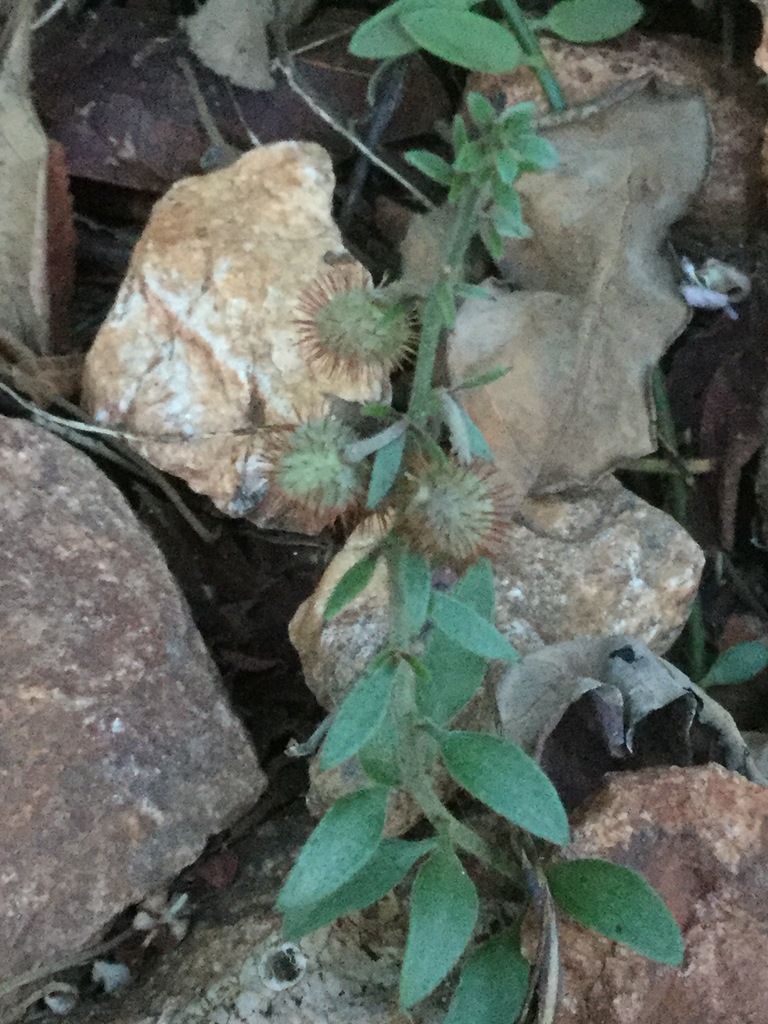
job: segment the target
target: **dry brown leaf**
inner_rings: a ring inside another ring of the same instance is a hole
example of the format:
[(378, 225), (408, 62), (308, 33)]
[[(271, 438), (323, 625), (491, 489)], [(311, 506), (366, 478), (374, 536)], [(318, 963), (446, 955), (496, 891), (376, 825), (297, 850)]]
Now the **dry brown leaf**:
[[(271, 89), (274, 84), (270, 70), (270, 57), (266, 28), (276, 15), (273, 0), (207, 0), (204, 6), (185, 22), (191, 49), (202, 63), (215, 72), (226, 77), (234, 84), (248, 89), (261, 90)], [(312, 9), (316, 0), (293, 0), (279, 5), (280, 16), (286, 20), (285, 27), (295, 24)]]
[(728, 712), (670, 663), (652, 653), (646, 645), (626, 634), (607, 638), (583, 638), (548, 647), (527, 656), (504, 672), (495, 689), (502, 736), (517, 744), (541, 762), (570, 807), (578, 803), (602, 780), (605, 772), (621, 766), (639, 767), (653, 764), (700, 763), (713, 759), (757, 782), (766, 783), (750, 756), (745, 742)]
[(27, 349), (39, 355), (49, 351), (49, 307), (47, 273), (47, 186), (48, 144), (30, 99), (29, 90), (29, 60), (30, 20), (34, 13), (34, 3), (29, 0), (20, 0), (9, 23), (0, 77), (0, 159), (3, 169), (0, 182), (0, 341), (3, 348), (18, 355)]
[(455, 383), (493, 366), (511, 366), (511, 372), (488, 387), (466, 393), (465, 406), (486, 437), (515, 495), (556, 491), (588, 483), (623, 460), (655, 450), (647, 390), (649, 373), (688, 320), (688, 311), (677, 290), (670, 261), (661, 255), (668, 228), (682, 213), (706, 174), (709, 146), (709, 125), (705, 106), (698, 97), (658, 95), (649, 89), (592, 118), (553, 130), (548, 134), (560, 154), (560, 166), (550, 173), (525, 175), (519, 182), (525, 217), (533, 232), (531, 239), (508, 241), (501, 269), (518, 292), (494, 291), (494, 301), (470, 298), (460, 311), (448, 351), (450, 378)]

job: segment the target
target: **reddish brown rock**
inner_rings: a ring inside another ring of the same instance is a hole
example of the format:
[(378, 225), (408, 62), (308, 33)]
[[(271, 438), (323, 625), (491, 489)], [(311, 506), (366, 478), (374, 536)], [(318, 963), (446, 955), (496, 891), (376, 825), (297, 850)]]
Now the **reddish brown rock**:
[(90, 945), (118, 912), (169, 881), (199, 855), (207, 839), (257, 800), (265, 780), (242, 728), (227, 705), (214, 668), (175, 583), (149, 536), (139, 526), (118, 490), (82, 453), (28, 422), (0, 417), (0, 660), (0, 934), (0, 983)]
[(639, 870), (663, 896), (685, 934), (686, 953), (682, 968), (675, 969), (655, 964), (564, 919), (561, 929), (562, 999), (555, 1024), (735, 1024), (764, 1024), (768, 1019), (768, 887), (765, 880), (768, 861), (768, 790), (716, 765), (696, 768), (670, 768), (615, 775), (601, 794), (585, 808), (575, 826), (569, 857), (603, 857)]

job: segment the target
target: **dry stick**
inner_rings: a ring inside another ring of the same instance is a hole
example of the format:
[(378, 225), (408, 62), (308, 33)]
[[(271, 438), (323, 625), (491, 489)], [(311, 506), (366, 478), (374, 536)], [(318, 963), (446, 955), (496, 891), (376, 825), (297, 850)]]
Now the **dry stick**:
[(406, 178), (372, 151), (355, 133), (351, 131), (321, 105), (307, 89), (298, 83), (288, 59), (276, 58), (272, 63), (272, 68), (278, 68), (284, 76), (290, 88), (299, 95), (315, 114), (349, 142), (372, 163), (381, 169), (408, 191), (417, 201), (430, 210), (435, 209), (435, 204)]
[[(206, 528), (188, 507), (162, 474), (138, 454), (120, 442), (126, 437), (136, 440), (142, 439), (131, 435), (122, 435), (115, 431), (89, 424), (63, 418), (46, 412), (31, 402), (23, 398), (13, 389), (0, 381), (0, 390), (8, 394), (23, 408), (28, 411), (36, 424), (117, 464), (133, 475), (141, 477), (157, 487), (174, 506), (191, 529), (206, 543), (214, 542), (219, 534)], [(114, 449), (88, 437), (90, 433), (105, 434), (113, 439)], [(56, 399), (74, 415), (81, 415), (81, 410), (62, 399)]]
[[(48, 965), (31, 969), (0, 984), (0, 999), (25, 986), (62, 971), (85, 964), (106, 954), (136, 934), (135, 930), (132, 926), (112, 938), (75, 953), (70, 954)], [(24, 997), (14, 1008), (3, 1008), (3, 1014), (0, 1018), (0, 1024), (6, 1024), (17, 1019), (19, 1014), (26, 1008), (45, 996), (50, 988), (49, 984)]]
[[(211, 145), (209, 150), (203, 157), (201, 161), (201, 167), (204, 161), (219, 168), (227, 166), (240, 158), (244, 154), (238, 148), (229, 144), (222, 135), (209, 110), (201, 91), (195, 75), (188, 61), (183, 57), (177, 57), (177, 64), (184, 75), (200, 121)], [(215, 159), (211, 160), (208, 155), (212, 149), (215, 153)], [(208, 170), (214, 167), (205, 165), (203, 169)]]

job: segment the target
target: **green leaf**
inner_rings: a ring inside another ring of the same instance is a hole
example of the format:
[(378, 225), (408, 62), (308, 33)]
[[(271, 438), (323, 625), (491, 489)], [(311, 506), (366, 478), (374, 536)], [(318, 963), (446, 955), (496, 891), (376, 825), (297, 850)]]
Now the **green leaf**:
[(492, 189), (492, 198), (494, 203), (499, 207), (510, 211), (517, 214), (522, 218), (522, 208), (519, 195), (514, 185), (504, 183), (498, 180), (494, 182)]
[(463, 118), (458, 113), (453, 118), (452, 137), (452, 142), (454, 154), (456, 154), (469, 140), (465, 122)]
[(360, 406), (361, 415), (366, 416), (380, 418), (386, 417), (392, 415), (393, 411), (392, 406), (385, 403), (366, 403)]
[(472, 173), (478, 170), (483, 164), (485, 160), (485, 153), (481, 143), (474, 141), (467, 141), (456, 153), (454, 163), (455, 170), (464, 173)]
[(495, 207), (491, 214), (493, 224), (499, 234), (504, 237), (522, 238), (529, 237), (532, 233), (530, 229), (523, 220), (521, 215), (512, 210), (505, 208)]
[[(422, 714), (441, 725), (451, 720), (474, 695), (482, 684), (487, 667), (487, 659), (469, 652), (439, 631), (434, 631), (430, 637), (426, 646), (424, 661), (429, 671), (429, 679), (417, 685), (417, 701)], [(487, 620), (493, 616), (494, 608), (493, 572), (488, 559), (482, 559), (469, 568), (453, 589), (453, 595)]]
[(429, 616), (435, 626), (467, 650), (484, 657), (512, 662), (519, 660), (519, 656), (515, 650), (493, 625), (476, 612), (471, 607), (455, 597), (439, 591), (433, 591), (431, 600)]
[(494, 159), (499, 179), (506, 184), (512, 184), (519, 175), (520, 171), (519, 163), (516, 157), (510, 149), (505, 148), (497, 150), (494, 154)]
[(497, 112), (492, 104), (485, 95), (477, 92), (470, 92), (466, 98), (466, 104), (471, 118), (475, 125), (480, 128), (489, 127), (496, 123)]
[(643, 7), (635, 0), (563, 0), (551, 9), (541, 23), (541, 27), (571, 42), (580, 43), (596, 42), (612, 38), (626, 32), (636, 24), (643, 15)]
[(478, 899), (475, 888), (453, 850), (447, 846), (440, 846), (420, 869), (413, 885), (410, 903), (410, 923), (400, 981), (400, 1007), (406, 1010), (431, 993), (450, 971), (461, 955), (470, 939), (477, 919)]
[(410, 549), (403, 543), (390, 545), (387, 555), (394, 592), (394, 600), (399, 608), (409, 637), (417, 636), (421, 631), (426, 621), (432, 586), (432, 577), (430, 565), (422, 555)]
[(504, 245), (503, 240), (494, 226), (490, 221), (486, 219), (481, 223), (480, 230), (481, 239), (492, 259), (499, 260), (503, 258), (504, 254)]
[(505, 134), (513, 144), (519, 134), (530, 134), (532, 130), (531, 122), (537, 111), (536, 104), (530, 101), (509, 105), (500, 114), (498, 120), (505, 128)]
[(471, 7), (478, 0), (396, 0), (375, 15), (363, 22), (354, 33), (350, 41), (349, 50), (354, 56), (373, 59), (386, 59), (398, 57), (416, 51), (419, 47), (403, 29), (399, 21), (400, 15), (408, 11), (444, 6), (465, 9)]
[(404, 14), (399, 17), (401, 27), (423, 48), (448, 62), (473, 70), (495, 73), (511, 70), (524, 62), (525, 58), (519, 43), (509, 31), (495, 22), (481, 15), (456, 9), (440, 9), (428, 8)]
[(448, 329), (454, 327), (456, 312), (456, 304), (454, 292), (450, 284), (446, 281), (442, 281), (433, 288), (430, 298), (434, 302), (441, 324)]
[(442, 734), (439, 741), (447, 771), (462, 787), (493, 810), (527, 831), (558, 845), (565, 845), (569, 840), (569, 830), (566, 812), (553, 785), (536, 763), (518, 746), (499, 737), (470, 731), (450, 731)]
[(768, 644), (761, 641), (744, 641), (734, 645), (719, 656), (699, 685), (703, 688), (718, 685), (728, 685), (747, 681), (768, 667)]
[(454, 174), (452, 168), (447, 162), (437, 155), (427, 150), (410, 150), (405, 153), (405, 158), (407, 162), (430, 178), (445, 186), (449, 186), (453, 182)]
[(351, 879), (326, 899), (315, 904), (291, 908), (284, 914), (283, 931), (286, 938), (295, 941), (343, 916), (365, 908), (375, 903), (400, 882), (419, 858), (435, 849), (436, 841), (432, 839), (415, 842), (398, 839), (382, 840), (378, 849), (364, 867)]
[(461, 298), (494, 299), (493, 294), (487, 289), (481, 286), (463, 282), (455, 284), (455, 294)]
[(323, 613), (323, 620), (327, 622), (340, 612), (344, 607), (358, 596), (365, 588), (372, 578), (380, 552), (377, 550), (355, 563), (344, 573), (335, 586), (328, 600)]
[(411, 6), (404, 0), (397, 0), (362, 23), (352, 35), (349, 45), (349, 50), (352, 55), (363, 58), (376, 59), (388, 59), (406, 55), (417, 50), (419, 46), (402, 28), (398, 19), (399, 14)]
[(376, 786), (341, 797), (323, 817), (307, 840), (277, 899), (277, 907), (282, 911), (320, 901), (351, 879), (371, 858), (380, 844), (387, 806), (388, 790), (385, 786)]
[(367, 509), (374, 509), (390, 491), (398, 475), (406, 443), (407, 431), (403, 432), (378, 450), (375, 457), (370, 479), (366, 505)]
[(515, 147), (517, 157), (522, 165), (521, 170), (532, 171), (541, 171), (553, 169), (559, 163), (559, 157), (556, 148), (547, 140), (539, 136), (531, 134), (517, 140)]
[(363, 674), (337, 710), (325, 741), (320, 761), (321, 770), (328, 770), (343, 762), (356, 753), (372, 736), (384, 721), (394, 680), (398, 669), (398, 664), (390, 659), (371, 668)]
[(398, 737), (394, 722), (390, 714), (386, 714), (384, 720), (368, 741), (358, 752), (358, 760), (365, 773), (376, 783), (390, 787), (398, 786), (401, 782), (398, 758)]
[(458, 384), (453, 386), (453, 390), (466, 390), (486, 386), (502, 378), (510, 372), (511, 367), (494, 367), (486, 371), (470, 376)]
[(444, 1024), (510, 1024), (517, 1019), (526, 996), (529, 971), (529, 965), (521, 953), (518, 929), (512, 927), (484, 942), (468, 959), (462, 970), (459, 982)]
[(470, 445), (470, 450), (473, 456), (490, 462), (494, 461), (493, 454), (488, 446), (482, 433), (466, 411), (462, 407), (462, 413), (465, 418)]
[(586, 859), (558, 864), (548, 869), (547, 874), (552, 894), (559, 906), (583, 925), (611, 939), (622, 943), (653, 960), (674, 966), (681, 964), (684, 954), (683, 939), (677, 924), (662, 899), (642, 876), (628, 868), (600, 859)]

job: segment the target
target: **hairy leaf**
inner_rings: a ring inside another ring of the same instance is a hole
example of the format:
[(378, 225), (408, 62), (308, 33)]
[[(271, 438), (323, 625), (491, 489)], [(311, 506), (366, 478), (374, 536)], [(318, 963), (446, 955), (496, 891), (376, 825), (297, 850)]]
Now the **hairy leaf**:
[(749, 680), (768, 667), (768, 644), (761, 641), (744, 641), (734, 645), (719, 656), (699, 685), (705, 689), (711, 686), (735, 684)]
[(341, 797), (326, 813), (307, 840), (277, 899), (277, 907), (282, 911), (317, 902), (325, 898), (352, 878), (374, 854), (380, 844), (387, 806), (388, 790), (385, 786), (376, 786)]
[(444, 1024), (510, 1024), (517, 1019), (526, 995), (529, 970), (529, 964), (521, 954), (518, 928), (506, 930), (483, 943), (468, 959), (462, 970), (458, 986), (450, 1005)]
[(386, 714), (379, 727), (358, 753), (358, 759), (363, 770), (374, 782), (390, 787), (400, 785), (400, 773), (397, 752), (398, 746), (396, 729), (390, 714)]
[(682, 962), (684, 951), (683, 939), (678, 926), (662, 899), (642, 876), (628, 868), (601, 859), (585, 859), (554, 865), (547, 872), (551, 892), (559, 906), (583, 925), (615, 941), (621, 942), (653, 960), (675, 966)]
[(387, 660), (382, 663), (369, 668), (358, 681), (338, 709), (328, 733), (321, 756), (320, 767), (324, 770), (329, 770), (355, 754), (372, 736), (384, 721), (395, 676), (399, 666), (394, 660)]
[(452, 183), (454, 175), (451, 166), (443, 159), (437, 155), (427, 150), (410, 150), (405, 153), (405, 159), (414, 167), (430, 178), (447, 187)]
[(402, 460), (408, 432), (404, 431), (377, 451), (373, 464), (366, 503), (367, 509), (374, 509), (390, 491), (397, 477)]
[(489, 658), (513, 662), (519, 660), (519, 655), (512, 646), (498, 631), (495, 626), (462, 601), (451, 595), (436, 591), (432, 595), (429, 616), (435, 626), (468, 651)]
[[(442, 632), (437, 631), (432, 634), (426, 646), (424, 660), (429, 672), (429, 680), (418, 683), (417, 700), (422, 714), (441, 725), (451, 720), (474, 695), (482, 684), (487, 666), (487, 659), (468, 651)], [(493, 571), (488, 559), (482, 559), (469, 568), (453, 589), (453, 594), (486, 620), (492, 617), (494, 609)]]
[(323, 619), (327, 622), (340, 612), (344, 607), (358, 596), (365, 588), (372, 578), (378, 558), (378, 551), (367, 555), (349, 568), (338, 581), (329, 598), (323, 613)]
[(410, 924), (400, 982), (400, 1006), (406, 1010), (431, 993), (446, 976), (460, 957), (471, 937), (477, 919), (478, 899), (474, 885), (467, 875), (460, 861), (451, 848), (441, 845), (420, 869), (413, 885), (410, 904)]
[(393, 544), (388, 550), (388, 559), (394, 591), (394, 597), (410, 637), (419, 635), (425, 623), (429, 606), (432, 585), (431, 580), (431, 568), (424, 556), (410, 549), (404, 544)]
[(326, 899), (314, 904), (287, 909), (284, 916), (283, 929), (285, 937), (290, 940), (296, 940), (341, 917), (374, 904), (401, 881), (418, 859), (434, 849), (436, 840), (432, 839), (415, 842), (398, 839), (383, 840), (373, 856), (356, 875)]
[(569, 830), (566, 812), (554, 787), (542, 770), (521, 748), (506, 740), (490, 735), (468, 731), (445, 732), (439, 742), (447, 770), (462, 787), (493, 810), (529, 832), (556, 844), (563, 845), (569, 841)]

